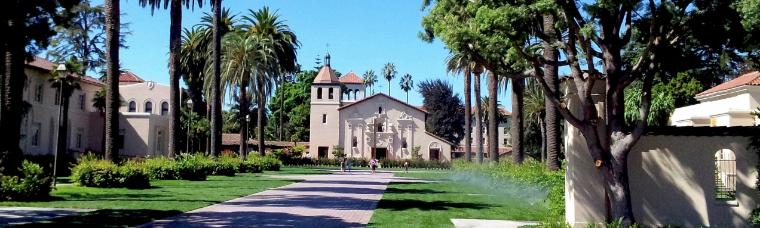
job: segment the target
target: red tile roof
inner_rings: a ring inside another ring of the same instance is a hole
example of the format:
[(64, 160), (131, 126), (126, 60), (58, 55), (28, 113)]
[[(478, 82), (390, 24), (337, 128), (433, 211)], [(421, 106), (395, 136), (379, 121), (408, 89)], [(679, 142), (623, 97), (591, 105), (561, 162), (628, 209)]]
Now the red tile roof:
[(741, 86), (748, 85), (756, 86), (760, 85), (760, 71), (753, 71), (755, 72), (750, 72), (740, 76), (734, 79), (716, 86), (697, 94), (697, 96), (700, 96), (725, 90), (730, 89)]
[[(53, 62), (43, 58), (35, 56), (33, 60), (31, 62), (27, 62), (27, 65), (30, 66), (43, 70), (49, 71), (53, 71), (58, 67), (56, 66), (60, 65)], [(74, 73), (73, 75), (82, 82), (85, 83), (92, 84), (98, 86), (102, 86), (105, 84), (99, 80), (89, 76), (82, 76), (78, 74)]]
[(119, 76), (119, 82), (129, 82), (140, 83), (144, 82), (144, 80), (135, 74), (129, 71), (123, 71)]
[(321, 68), (314, 80), (312, 84), (332, 84), (339, 83), (339, 79), (338, 78), (332, 69), (328, 66)]
[(362, 103), (375, 97), (382, 96), (386, 97), (392, 100), (402, 104), (409, 107), (427, 114), (427, 111), (424, 110), (417, 106), (412, 105), (405, 102), (397, 99), (393, 97), (387, 95), (383, 93), (378, 93), (371, 96), (365, 98), (344, 106), (338, 108), (338, 110), (341, 110), (348, 107), (353, 106), (357, 104)]
[(354, 72), (350, 72), (340, 77), (339, 81), (344, 84), (363, 84), (363, 79), (355, 74)]

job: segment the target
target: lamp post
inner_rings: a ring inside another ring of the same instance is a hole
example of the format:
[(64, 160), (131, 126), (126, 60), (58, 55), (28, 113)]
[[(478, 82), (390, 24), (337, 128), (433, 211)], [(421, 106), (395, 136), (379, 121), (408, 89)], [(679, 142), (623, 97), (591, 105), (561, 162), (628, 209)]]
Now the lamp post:
[[(189, 152), (190, 150), (190, 128), (190, 124), (191, 120), (188, 118), (186, 120), (187, 124), (186, 135), (186, 152)], [(193, 103), (191, 99), (188, 99), (186, 103), (187, 104), (187, 108), (188, 114), (191, 110), (192, 105)], [(189, 117), (190, 115), (186, 115)]]
[(62, 127), (62, 120), (61, 122), (63, 111), (63, 105), (64, 87), (65, 83), (64, 82), (68, 76), (68, 72), (67, 68), (65, 64), (59, 64), (56, 70), (59, 74), (63, 74), (59, 80), (59, 98), (58, 96), (59, 111), (57, 121), (58, 122), (55, 137), (54, 152), (53, 171), (53, 175), (52, 186), (55, 187), (57, 180), (57, 172), (58, 148), (60, 143), (58, 138), (59, 138), (60, 131)]
[[(248, 141), (251, 137), (251, 135), (246, 133), (247, 137), (245, 140), (245, 144), (246, 144), (244, 147), (246, 151), (241, 151), (241, 154), (244, 159), (247, 157), (248, 147)], [(247, 132), (248, 128), (247, 128), (251, 120), (250, 115), (251, 114), (246, 114), (246, 118), (245, 116), (246, 121), (245, 122), (246, 126), (241, 126), (241, 131), (246, 130)]]

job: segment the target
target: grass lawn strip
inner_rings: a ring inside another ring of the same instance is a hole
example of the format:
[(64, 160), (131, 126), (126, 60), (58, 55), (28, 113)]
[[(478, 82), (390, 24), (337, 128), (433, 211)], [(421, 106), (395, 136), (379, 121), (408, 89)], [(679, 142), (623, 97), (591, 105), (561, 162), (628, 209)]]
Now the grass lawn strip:
[(451, 218), (506, 220), (535, 221), (539, 220), (549, 211), (544, 203), (529, 203), (516, 196), (497, 194), (486, 188), (462, 181), (453, 181), (448, 178), (451, 172), (442, 171), (440, 172), (416, 173), (396, 173), (396, 176), (416, 178), (428, 181), (424, 182), (392, 182), (386, 190), (370, 222), (369, 227), (452, 227)]
[(87, 225), (113, 227), (136, 226), (157, 219), (162, 218), (240, 197), (293, 183), (299, 180), (294, 180), (266, 177), (266, 175), (309, 174), (323, 174), (327, 172), (319, 169), (284, 167), (282, 171), (276, 172), (267, 172), (256, 174), (240, 173), (233, 177), (219, 176), (209, 176), (207, 181), (163, 180), (151, 181), (151, 189), (101, 188), (84, 187), (69, 185), (60, 186), (51, 193), (51, 199), (44, 201), (36, 201), (26, 202), (14, 201), (0, 202), (0, 206), (12, 206), (58, 208), (77, 208), (100, 209), (75, 216), (62, 217), (46, 221), (41, 224), (32, 224), (36, 226), (44, 225), (57, 226), (62, 224), (75, 225)]

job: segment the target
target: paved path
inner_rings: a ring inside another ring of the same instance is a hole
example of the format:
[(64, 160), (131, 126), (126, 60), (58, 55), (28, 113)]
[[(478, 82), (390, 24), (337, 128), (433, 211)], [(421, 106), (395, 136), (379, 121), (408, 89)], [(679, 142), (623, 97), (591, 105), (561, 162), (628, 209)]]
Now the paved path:
[(315, 227), (319, 228), (338, 227), (364, 227), (369, 221), (388, 183), (393, 177), (393, 173), (379, 173), (372, 175), (366, 172), (353, 172), (349, 174), (315, 175), (305, 175), (296, 177), (305, 181), (262, 192), (199, 209), (144, 225), (142, 227)]
[(15, 225), (38, 222), (44, 221), (59, 217), (75, 215), (79, 213), (94, 211), (91, 209), (80, 209), (58, 208), (46, 208), (24, 207), (0, 207), (0, 227), (7, 225)]

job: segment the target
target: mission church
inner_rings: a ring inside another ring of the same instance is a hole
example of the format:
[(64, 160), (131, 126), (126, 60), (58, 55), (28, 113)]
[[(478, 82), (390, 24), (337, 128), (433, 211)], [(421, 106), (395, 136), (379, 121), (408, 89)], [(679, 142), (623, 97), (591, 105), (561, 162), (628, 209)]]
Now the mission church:
[(392, 159), (396, 160), (413, 158), (413, 148), (419, 146), (419, 155), (426, 160), (451, 161), (454, 144), (425, 130), (426, 111), (382, 93), (378, 93), (370, 96), (365, 96), (365, 86), (362, 78), (352, 72), (338, 78), (330, 65), (330, 58), (329, 53), (325, 58), (325, 64), (318, 73), (311, 86), (310, 134), (309, 151), (308, 156), (314, 158), (334, 158), (333, 151), (338, 147), (343, 148), (343, 153), (350, 158), (361, 158)]

